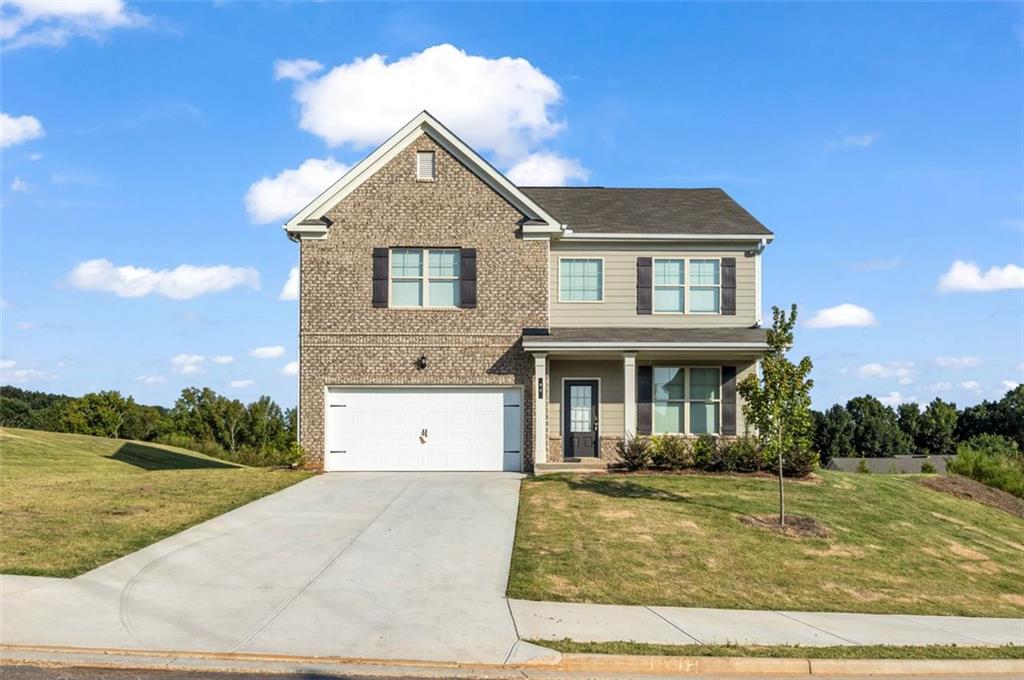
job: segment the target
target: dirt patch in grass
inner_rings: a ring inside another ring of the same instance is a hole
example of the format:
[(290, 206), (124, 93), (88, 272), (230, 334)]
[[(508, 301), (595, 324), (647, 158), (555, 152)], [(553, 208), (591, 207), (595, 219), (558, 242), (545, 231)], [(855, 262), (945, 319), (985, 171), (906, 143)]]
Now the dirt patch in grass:
[(1024, 519), (1024, 500), (1003, 491), (964, 477), (953, 475), (923, 478), (920, 483), (929, 489), (950, 494), (960, 498), (965, 498), (1000, 509)]
[(811, 517), (799, 515), (786, 515), (785, 524), (781, 525), (778, 515), (746, 515), (740, 517), (740, 522), (746, 525), (763, 529), (779, 532), (787, 536), (797, 538), (827, 538), (832, 535), (830, 530), (822, 523)]
[(948, 551), (955, 555), (969, 560), (978, 561), (984, 561), (989, 559), (988, 556), (980, 552), (969, 548), (955, 541), (948, 541)]

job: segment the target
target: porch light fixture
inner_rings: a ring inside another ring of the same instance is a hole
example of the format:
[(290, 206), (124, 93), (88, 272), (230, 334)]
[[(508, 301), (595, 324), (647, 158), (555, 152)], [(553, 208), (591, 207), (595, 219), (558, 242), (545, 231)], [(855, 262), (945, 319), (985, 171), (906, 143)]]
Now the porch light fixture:
[(421, 355), (415, 362), (418, 369), (422, 370), (426, 368), (428, 364), (427, 356)]

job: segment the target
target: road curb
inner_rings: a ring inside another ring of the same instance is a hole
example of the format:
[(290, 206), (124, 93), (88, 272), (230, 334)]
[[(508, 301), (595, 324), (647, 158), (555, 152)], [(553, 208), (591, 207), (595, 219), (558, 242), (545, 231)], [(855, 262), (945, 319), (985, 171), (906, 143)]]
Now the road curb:
[(223, 671), (258, 673), (312, 671), (370, 677), (400, 674), (420, 678), (453, 677), (502, 679), (509, 678), (557, 677), (559, 672), (577, 676), (595, 674), (615, 676), (637, 675), (675, 677), (720, 674), (762, 676), (768, 675), (829, 677), (856, 676), (912, 676), (931, 677), (943, 675), (998, 676), (1024, 677), (1024, 660), (897, 660), (724, 657), (689, 657), (593, 654), (562, 654), (558, 661), (538, 660), (503, 665), (409, 660), (389, 660), (343, 657), (324, 657), (245, 653), (179, 652), (163, 650), (104, 649), (0, 644), (0, 662), (33, 665)]

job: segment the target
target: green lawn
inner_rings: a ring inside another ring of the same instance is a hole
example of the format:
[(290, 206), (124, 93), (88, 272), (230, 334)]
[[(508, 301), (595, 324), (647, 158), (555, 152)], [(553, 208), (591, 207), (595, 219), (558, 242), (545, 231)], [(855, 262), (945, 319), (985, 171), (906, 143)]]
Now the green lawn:
[(307, 478), (309, 473), (242, 467), (187, 450), (141, 442), (7, 428), (0, 430), (0, 573), (67, 577), (77, 575), (222, 513)]
[(739, 522), (740, 516), (770, 514), (777, 509), (777, 484), (767, 478), (684, 475), (641, 475), (545, 476), (524, 481), (508, 591), (510, 597), (537, 600), (734, 608), (1020, 617), (1024, 611), (1024, 521), (1001, 510), (925, 488), (917, 476), (847, 474), (823, 471), (817, 481), (787, 482), (787, 510), (819, 519), (831, 532), (830, 538), (792, 538)]
[(911, 646), (868, 645), (856, 646), (755, 646), (733, 645), (665, 645), (630, 642), (614, 642), (586, 643), (567, 640), (556, 641), (540, 640), (529, 640), (535, 644), (554, 649), (563, 653), (645, 655), (699, 657), (749, 657), (835, 659), (959, 660), (992, 659), (1024, 659), (1024, 646), (1011, 645), (995, 646), (969, 646), (945, 645)]

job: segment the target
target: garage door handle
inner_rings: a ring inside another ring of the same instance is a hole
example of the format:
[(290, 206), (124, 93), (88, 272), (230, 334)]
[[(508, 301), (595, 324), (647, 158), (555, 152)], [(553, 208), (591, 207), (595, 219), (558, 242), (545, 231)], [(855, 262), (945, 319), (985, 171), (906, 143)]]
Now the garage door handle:
[(330, 450), (329, 453), (345, 453), (348, 451), (344, 450)]

